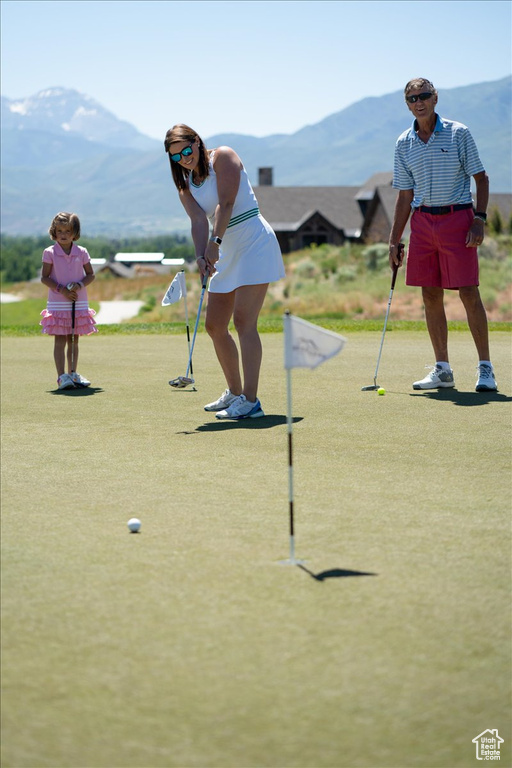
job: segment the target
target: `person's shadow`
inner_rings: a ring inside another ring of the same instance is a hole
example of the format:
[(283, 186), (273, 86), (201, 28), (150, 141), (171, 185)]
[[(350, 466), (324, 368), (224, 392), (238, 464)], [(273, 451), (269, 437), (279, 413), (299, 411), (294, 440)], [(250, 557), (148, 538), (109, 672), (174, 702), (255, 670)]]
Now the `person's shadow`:
[(82, 388), (66, 389), (58, 390), (51, 390), (47, 392), (52, 395), (74, 397), (86, 397), (105, 392), (102, 388), (98, 387), (84, 387)]
[[(287, 416), (278, 414), (273, 414), (254, 419), (228, 420), (217, 420), (200, 425), (194, 431), (181, 431), (176, 434), (183, 434), (190, 435), (203, 432), (210, 433), (218, 433), (224, 431), (236, 429), (247, 429), (256, 430), (269, 429), (287, 424)], [(303, 417), (292, 417), (293, 424), (303, 421)]]
[(410, 393), (410, 397), (420, 397), (442, 402), (450, 401), (456, 406), (462, 406), (466, 407), (481, 406), (491, 403), (503, 403), (512, 402), (512, 398), (496, 391), (482, 392), (461, 392), (453, 388), (447, 388), (443, 389)]

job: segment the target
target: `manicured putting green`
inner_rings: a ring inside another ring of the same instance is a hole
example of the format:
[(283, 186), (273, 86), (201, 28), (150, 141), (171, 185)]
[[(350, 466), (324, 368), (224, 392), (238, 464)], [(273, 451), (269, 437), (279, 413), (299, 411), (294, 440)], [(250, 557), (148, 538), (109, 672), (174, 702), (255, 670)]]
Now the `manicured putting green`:
[[(451, 355), (458, 390), (414, 392), (410, 386), (432, 360), (426, 333), (387, 332), (379, 374), (385, 397), (360, 389), (372, 381), (381, 332), (348, 333), (345, 351), (316, 370), (293, 370), (294, 459), (297, 556), (306, 560), (302, 568), (279, 565), (288, 555), (288, 485), (285, 377), (281, 334), (265, 334), (260, 397), (268, 418), (247, 422), (220, 422), (201, 408), (224, 388), (209, 340), (200, 333), (194, 358), (195, 391), (171, 389), (167, 380), (186, 373), (187, 341), (179, 336), (99, 336), (82, 339), (79, 370), (93, 382), (90, 389), (57, 393), (50, 338), (5, 338), (2, 345), (2, 538), (3, 766), (15, 768), (397, 768), (466, 768), (475, 762), (474, 737), (491, 727), (504, 739), (501, 764), (510, 764), (510, 461), (511, 335), (493, 332), (491, 341), (500, 393), (487, 395), (474, 393), (476, 359), (468, 333), (451, 334)], [(141, 520), (140, 534), (130, 534), (126, 523), (132, 516)]]

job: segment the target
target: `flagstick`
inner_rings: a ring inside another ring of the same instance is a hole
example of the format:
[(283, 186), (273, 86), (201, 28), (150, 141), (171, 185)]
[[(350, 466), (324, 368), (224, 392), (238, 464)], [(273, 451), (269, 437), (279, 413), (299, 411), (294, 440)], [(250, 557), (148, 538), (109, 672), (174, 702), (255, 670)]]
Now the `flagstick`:
[(284, 564), (299, 565), (304, 562), (295, 558), (294, 518), (292, 430), (293, 421), (292, 414), (291, 369), (298, 367), (314, 368), (340, 352), (343, 348), (346, 340), (340, 335), (293, 316), (287, 310), (284, 315), (284, 366), (287, 372), (287, 409), (289, 472), (289, 505), (290, 527), (290, 557), (288, 561), (280, 561)]
[(289, 487), (289, 512), (290, 534), (290, 564), (296, 564), (295, 555), (294, 524), (294, 501), (293, 478), (293, 448), (292, 450), (293, 434), (292, 407), (291, 378), (291, 370), (287, 368), (287, 421), (288, 443)]
[[(290, 542), (290, 555), (289, 560), (282, 561), (283, 564), (294, 565), (299, 565), (302, 561), (296, 559), (295, 554), (294, 513), (294, 493), (293, 470), (293, 433), (292, 400), (291, 368), (287, 368), (287, 422), (288, 444), (288, 460), (289, 482), (289, 520)], [(290, 329), (290, 312), (286, 311), (284, 319), (284, 324), (285, 346), (289, 337)]]

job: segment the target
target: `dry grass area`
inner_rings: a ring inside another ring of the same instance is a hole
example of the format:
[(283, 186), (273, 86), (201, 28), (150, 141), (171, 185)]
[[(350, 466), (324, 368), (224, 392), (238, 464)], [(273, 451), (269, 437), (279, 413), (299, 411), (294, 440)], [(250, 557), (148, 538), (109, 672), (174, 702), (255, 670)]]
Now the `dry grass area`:
[[(387, 263), (387, 247), (382, 244), (375, 246), (339, 247), (321, 246), (285, 255), (286, 278), (270, 286), (263, 310), (262, 315), (280, 315), (287, 309), (296, 314), (350, 318), (369, 320), (381, 318), (386, 312), (390, 288), (390, 273)], [(115, 278), (101, 273), (89, 288), (89, 298), (92, 302), (128, 300), (142, 300), (145, 304), (138, 318), (131, 321), (162, 322), (184, 320), (184, 303), (162, 308), (161, 301), (176, 272), (170, 271), (168, 275), (140, 274), (131, 279)], [(480, 259), (481, 269), (481, 291), (489, 320), (495, 322), (512, 322), (512, 267), (510, 261), (510, 237), (488, 241)], [(404, 270), (400, 270), (393, 296), (392, 312), (395, 319), (416, 321), (425, 319), (420, 289), (405, 286)], [(446, 291), (445, 298), (448, 320), (453, 321), (466, 321), (465, 312), (456, 291)], [(201, 289), (198, 273), (194, 269), (187, 272), (188, 309), (190, 314), (195, 313)], [(12, 286), (11, 290), (24, 298), (46, 298), (46, 288), (37, 281)]]

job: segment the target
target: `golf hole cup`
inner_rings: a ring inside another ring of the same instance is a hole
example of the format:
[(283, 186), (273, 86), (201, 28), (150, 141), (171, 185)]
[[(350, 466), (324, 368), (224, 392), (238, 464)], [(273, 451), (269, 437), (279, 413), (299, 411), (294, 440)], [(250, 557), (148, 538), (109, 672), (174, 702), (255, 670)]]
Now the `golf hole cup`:
[(141, 525), (141, 523), (139, 519), (135, 518), (131, 518), (128, 522), (127, 525), (131, 533), (138, 533), (140, 529)]

